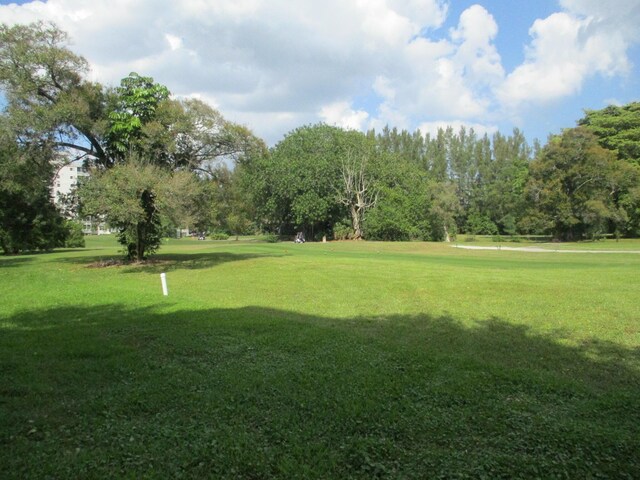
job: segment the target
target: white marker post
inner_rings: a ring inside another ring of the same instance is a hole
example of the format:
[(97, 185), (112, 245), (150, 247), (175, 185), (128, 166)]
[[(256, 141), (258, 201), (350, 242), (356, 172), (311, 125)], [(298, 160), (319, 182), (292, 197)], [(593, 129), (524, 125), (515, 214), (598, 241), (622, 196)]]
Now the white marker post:
[(163, 293), (164, 296), (168, 296), (168, 290), (167, 286), (166, 275), (165, 273), (161, 273), (160, 276), (161, 276), (161, 280)]

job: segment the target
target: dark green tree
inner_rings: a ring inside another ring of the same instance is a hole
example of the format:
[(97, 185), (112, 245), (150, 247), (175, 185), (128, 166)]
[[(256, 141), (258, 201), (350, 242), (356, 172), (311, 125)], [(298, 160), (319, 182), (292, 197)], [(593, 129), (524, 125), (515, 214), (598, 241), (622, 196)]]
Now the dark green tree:
[(619, 210), (613, 201), (616, 192), (620, 187), (618, 180), (621, 165), (614, 153), (601, 147), (596, 136), (584, 127), (565, 130), (561, 135), (551, 138), (540, 154), (531, 164), (531, 175), (526, 188), (526, 193), (533, 206), (525, 220), (538, 228), (542, 228), (559, 240), (577, 240), (585, 238), (593, 238), (609, 231), (612, 225), (624, 222), (624, 213)]
[(0, 137), (0, 246), (5, 254), (15, 254), (27, 251), (46, 250), (64, 246), (69, 233), (69, 226), (50, 200), (50, 180), (52, 176), (52, 169), (46, 158), (47, 151), (26, 151), (25, 147), (20, 147), (6, 131)]
[(624, 106), (609, 106), (601, 110), (587, 110), (584, 117), (578, 121), (578, 125), (584, 126), (590, 130), (598, 137), (600, 145), (607, 149), (614, 151), (621, 160), (626, 160), (640, 166), (640, 102), (633, 102)]
[(299, 128), (290, 133), (270, 151), (270, 155), (265, 156), (253, 165), (251, 171), (254, 187), (253, 197), (261, 200), (257, 210), (258, 221), (269, 231), (289, 234), (302, 229), (310, 236), (328, 233), (334, 224), (346, 217), (345, 209), (337, 200), (336, 192), (341, 189), (341, 164), (345, 151), (345, 146), (342, 140), (346, 132), (336, 127), (319, 124)]

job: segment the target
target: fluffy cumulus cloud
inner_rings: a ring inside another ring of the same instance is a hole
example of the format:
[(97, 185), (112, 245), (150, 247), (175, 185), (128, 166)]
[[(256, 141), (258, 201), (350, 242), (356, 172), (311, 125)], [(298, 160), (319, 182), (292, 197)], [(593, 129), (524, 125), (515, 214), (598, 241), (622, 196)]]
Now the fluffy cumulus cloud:
[(637, 27), (640, 23), (640, 1), (562, 0), (563, 11), (535, 21), (529, 32), (532, 38), (531, 44), (526, 48), (526, 58), (523, 64), (510, 73), (498, 91), (498, 96), (505, 105), (514, 107), (527, 102), (551, 101), (579, 92), (587, 79), (595, 75), (611, 76), (628, 74), (631, 66), (627, 52), (640, 38)]
[(363, 130), (365, 123), (369, 116), (368, 112), (361, 110), (357, 111), (353, 109), (350, 103), (346, 101), (336, 102), (321, 108), (320, 112), (320, 116), (323, 121), (328, 124), (354, 130)]
[(387, 124), (402, 128), (431, 130), (434, 125), (464, 124), (484, 133), (495, 130), (496, 117), (523, 104), (548, 100), (576, 93), (591, 74), (620, 75), (629, 71), (628, 48), (639, 40), (636, 25), (640, 23), (638, 1), (561, 0), (558, 13), (536, 21), (530, 28), (531, 40), (521, 66), (505, 73), (495, 42), (500, 28), (489, 9), (473, 4), (456, 19), (449, 18), (449, 0), (324, 0), (181, 0), (50, 0), (0, 6), (0, 17), (4, 23), (25, 23), (37, 20), (52, 20), (71, 35), (73, 49), (86, 57), (92, 65), (92, 77), (111, 85), (132, 71), (152, 76), (179, 96), (197, 96), (218, 107), (227, 118), (245, 123), (272, 144), (300, 124), (321, 121), (354, 129), (380, 128)]

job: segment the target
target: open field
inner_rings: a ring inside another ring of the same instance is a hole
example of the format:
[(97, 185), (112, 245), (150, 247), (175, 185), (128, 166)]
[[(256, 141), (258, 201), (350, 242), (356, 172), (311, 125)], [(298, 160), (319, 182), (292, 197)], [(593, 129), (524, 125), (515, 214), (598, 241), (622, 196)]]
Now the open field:
[[(118, 255), (112, 237), (89, 238), (87, 248), (0, 259), (0, 468), (5, 478), (640, 478), (640, 255), (631, 253), (592, 255), (454, 249), (445, 244), (340, 242), (309, 244), (171, 240), (150, 265), (94, 267)], [(639, 241), (561, 245), (568, 249), (590, 248), (640, 250)], [(159, 273), (167, 272), (169, 297), (162, 297)]]

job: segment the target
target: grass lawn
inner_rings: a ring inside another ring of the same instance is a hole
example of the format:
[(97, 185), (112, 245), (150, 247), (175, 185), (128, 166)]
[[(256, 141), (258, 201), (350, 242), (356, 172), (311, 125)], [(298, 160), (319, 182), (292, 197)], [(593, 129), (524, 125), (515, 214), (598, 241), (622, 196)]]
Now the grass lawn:
[[(95, 268), (119, 253), (112, 237), (88, 238), (86, 249), (0, 258), (0, 470), (1, 478), (339, 478), (640, 478), (640, 254), (542, 253), (456, 249), (444, 244), (340, 242), (308, 244), (181, 240), (168, 241), (151, 264)], [(606, 240), (588, 248), (640, 250), (640, 242)], [(166, 271), (170, 296), (163, 297), (159, 273)], [(581, 243), (561, 247), (584, 248)]]

